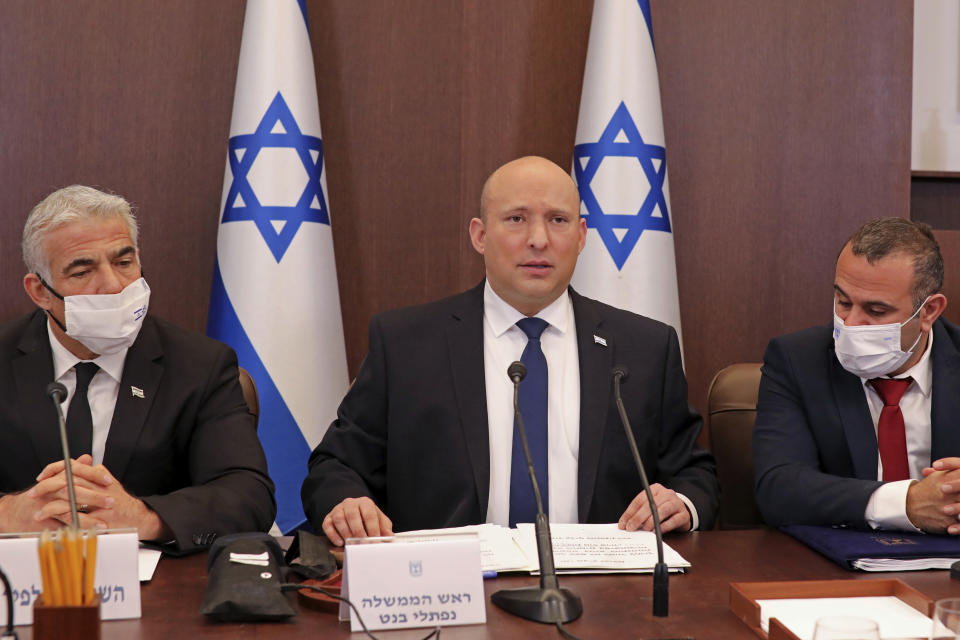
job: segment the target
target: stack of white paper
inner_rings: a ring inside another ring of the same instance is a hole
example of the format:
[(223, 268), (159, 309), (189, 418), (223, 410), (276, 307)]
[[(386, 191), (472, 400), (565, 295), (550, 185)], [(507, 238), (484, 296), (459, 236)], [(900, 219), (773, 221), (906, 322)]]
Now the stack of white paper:
[[(629, 532), (618, 529), (616, 524), (551, 524), (550, 529), (557, 573), (650, 573), (657, 560), (655, 535), (651, 532)], [(399, 536), (425, 536), (464, 532), (476, 532), (480, 538), (482, 570), (502, 572), (516, 571), (538, 573), (539, 567), (534, 524), (521, 523), (516, 530), (489, 523), (480, 525), (438, 530), (404, 532)], [(690, 563), (664, 543), (664, 559), (672, 572), (681, 572), (690, 567)]]

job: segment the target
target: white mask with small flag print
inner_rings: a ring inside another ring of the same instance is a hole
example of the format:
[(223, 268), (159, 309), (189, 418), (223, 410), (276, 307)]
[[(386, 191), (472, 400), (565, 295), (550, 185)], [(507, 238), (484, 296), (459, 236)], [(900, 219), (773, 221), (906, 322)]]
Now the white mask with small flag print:
[(64, 297), (66, 334), (79, 342), (96, 354), (103, 355), (116, 353), (130, 347), (137, 338), (149, 305), (150, 289), (143, 277), (127, 285), (121, 292), (114, 294), (70, 295)]
[(836, 356), (844, 369), (861, 378), (870, 379), (884, 376), (897, 369), (908, 361), (920, 339), (922, 331), (907, 352), (901, 349), (901, 328), (914, 319), (929, 299), (929, 296), (917, 309), (912, 316), (902, 323), (894, 323), (878, 325), (869, 325), (847, 326), (834, 310), (834, 339)]

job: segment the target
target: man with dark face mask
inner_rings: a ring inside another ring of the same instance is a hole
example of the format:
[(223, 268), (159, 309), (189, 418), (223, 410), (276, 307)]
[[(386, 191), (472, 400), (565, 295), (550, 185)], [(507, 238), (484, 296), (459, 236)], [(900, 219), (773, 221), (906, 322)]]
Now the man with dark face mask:
[(960, 328), (940, 318), (948, 302), (942, 293), (943, 261), (936, 239), (926, 225), (899, 218), (883, 218), (866, 223), (845, 243), (836, 263), (832, 328), (817, 327), (771, 340), (765, 356), (753, 440), (756, 500), (768, 525), (808, 524), (960, 534), (960, 431), (956, 426), (960, 403)]
[(169, 550), (190, 551), (208, 546), (216, 536), (232, 532), (269, 529), (275, 514), (273, 490), (254, 424), (242, 397), (235, 354), (228, 347), (203, 336), (188, 333), (148, 314), (150, 291), (140, 269), (136, 222), (125, 199), (87, 187), (71, 186), (52, 193), (33, 209), (24, 227), (25, 290), (40, 310), (0, 327), (0, 447), (9, 454), (0, 471), (0, 531), (32, 531), (56, 527), (71, 521), (55, 408), (44, 390), (52, 380), (66, 386), (65, 412), (80, 525), (85, 528), (137, 527), (140, 539), (169, 545)]

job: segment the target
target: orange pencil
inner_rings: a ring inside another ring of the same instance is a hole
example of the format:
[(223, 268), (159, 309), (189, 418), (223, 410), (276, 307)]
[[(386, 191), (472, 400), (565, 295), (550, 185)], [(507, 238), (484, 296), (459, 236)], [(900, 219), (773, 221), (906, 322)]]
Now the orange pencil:
[(51, 590), (50, 599), (47, 604), (53, 606), (60, 606), (63, 604), (62, 593), (60, 582), (60, 572), (54, 548), (54, 541), (50, 540), (45, 548), (46, 556), (50, 578), (50, 584)]
[(83, 550), (81, 533), (76, 529), (69, 529), (69, 536), (71, 559), (73, 574), (74, 605), (78, 606), (82, 604), (83, 592)]
[(71, 577), (72, 569), (65, 531), (61, 528), (58, 532), (58, 543), (55, 543), (55, 553), (60, 574), (60, 582), (63, 599), (62, 604), (68, 606), (72, 604), (73, 595), (71, 586), (72, 582)]
[(41, 536), (38, 542), (38, 557), (41, 574), (42, 584), (42, 593), (44, 602), (49, 604), (51, 600), (51, 583), (49, 565), (47, 557), (46, 547), (50, 544), (50, 536), (48, 531), (44, 531)]
[(63, 577), (62, 581), (64, 596), (64, 604), (68, 606), (73, 606), (79, 604), (79, 594), (78, 583), (76, 575), (77, 571), (76, 559), (74, 557), (74, 548), (72, 536), (72, 532), (68, 529), (61, 529), (60, 535), (61, 543), (59, 551)]
[(70, 566), (65, 546), (63, 531), (61, 529), (55, 539), (54, 544), (54, 555), (56, 563), (60, 594), (61, 595), (60, 604), (68, 606), (71, 602), (70, 579)]
[(83, 600), (84, 604), (88, 604), (92, 603), (94, 598), (95, 576), (97, 552), (97, 536), (94, 530), (89, 530), (86, 535), (86, 550), (84, 562), (84, 596)]
[(69, 582), (68, 589), (69, 597), (67, 604), (74, 606), (81, 605), (82, 573), (82, 557), (79, 545), (78, 534), (76, 530), (72, 528), (68, 528), (64, 533), (64, 550), (67, 563), (69, 568), (68, 581)]

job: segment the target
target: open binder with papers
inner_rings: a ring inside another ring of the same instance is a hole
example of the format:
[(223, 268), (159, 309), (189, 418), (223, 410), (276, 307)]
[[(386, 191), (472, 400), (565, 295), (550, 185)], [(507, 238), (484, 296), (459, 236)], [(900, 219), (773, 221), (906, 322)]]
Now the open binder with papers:
[[(550, 528), (557, 573), (651, 573), (657, 561), (656, 543), (653, 532), (629, 532), (618, 529), (616, 524), (551, 524)], [(419, 536), (457, 532), (477, 532), (481, 548), (481, 567), (483, 571), (537, 573), (539, 569), (534, 526), (530, 523), (521, 523), (515, 530), (489, 523), (458, 528), (407, 532), (397, 535), (402, 536)], [(671, 572), (683, 572), (692, 565), (665, 543), (664, 556)]]

